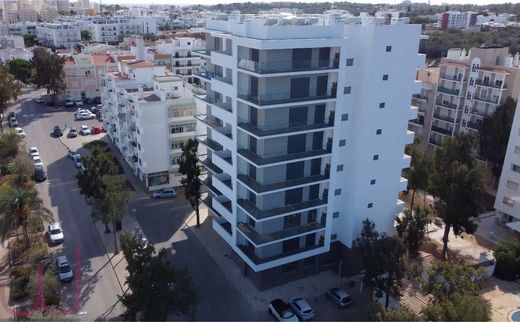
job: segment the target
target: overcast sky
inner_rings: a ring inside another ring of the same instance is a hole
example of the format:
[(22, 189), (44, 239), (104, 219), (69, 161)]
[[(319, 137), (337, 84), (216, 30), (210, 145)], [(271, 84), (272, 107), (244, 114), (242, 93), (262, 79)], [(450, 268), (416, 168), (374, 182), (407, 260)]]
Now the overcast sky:
[[(255, 2), (254, 0), (195, 0), (191, 1), (185, 0), (179, 0), (175, 1), (167, 0), (138, 0), (134, 1), (124, 0), (102, 0), (102, 4), (119, 4), (126, 5), (147, 4), (145, 5), (154, 4), (173, 4), (177, 5), (190, 4), (196, 4), (211, 5), (221, 3), (244, 2), (250, 1)], [(462, 0), (452, 1), (440, 0), (431, 0), (431, 4), (439, 5), (445, 3), (468, 4), (473, 4), (482, 5), (494, 3), (499, 3), (516, 2), (516, 0)], [(382, 2), (394, 4), (402, 2), (402, 0), (388, 0), (384, 1), (380, 0), (355, 0), (351, 2), (364, 3), (380, 3)], [(294, 2), (326, 2), (326, 0), (300, 0)], [(421, 1), (411, 1), (414, 2), (427, 2), (427, 0)], [(263, 1), (267, 3), (271, 1)]]

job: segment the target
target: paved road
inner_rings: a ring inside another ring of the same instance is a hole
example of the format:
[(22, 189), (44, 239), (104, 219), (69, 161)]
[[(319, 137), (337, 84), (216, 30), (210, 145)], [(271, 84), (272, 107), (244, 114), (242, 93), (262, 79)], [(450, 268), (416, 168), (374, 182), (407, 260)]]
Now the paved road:
[(48, 178), (46, 182), (37, 184), (37, 189), (46, 206), (53, 212), (55, 219), (61, 222), (65, 237), (65, 242), (61, 245), (54, 248), (54, 254), (66, 254), (70, 261), (74, 264), (73, 269), (79, 273), (74, 282), (64, 286), (62, 293), (62, 304), (72, 312), (87, 312), (79, 318), (89, 320), (115, 318), (122, 312), (121, 305), (117, 303), (118, 299), (117, 295), (122, 293), (121, 288), (109, 263), (105, 249), (98, 232), (93, 224), (89, 207), (80, 193), (74, 178), (76, 171), (75, 166), (71, 159), (66, 156), (67, 151), (66, 144), (72, 148), (79, 148), (83, 142), (96, 137), (80, 137), (68, 140), (64, 135), (61, 140), (51, 137), (50, 133), (55, 125), (79, 128), (81, 124), (92, 125), (98, 122), (94, 120), (77, 122), (73, 120), (74, 109), (56, 109), (38, 104), (32, 99), (44, 92), (40, 91), (29, 92), (24, 88), (24, 93), (12, 110), (16, 112), (18, 121), (27, 134), (26, 141), (28, 147), (33, 146), (39, 147), (41, 158), (47, 171)]

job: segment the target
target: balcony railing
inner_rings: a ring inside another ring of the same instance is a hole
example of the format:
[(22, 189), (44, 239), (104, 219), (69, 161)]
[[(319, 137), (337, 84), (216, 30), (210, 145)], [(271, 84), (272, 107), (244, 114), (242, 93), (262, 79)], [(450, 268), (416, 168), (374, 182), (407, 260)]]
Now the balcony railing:
[(223, 150), (223, 146), (217, 142), (209, 138), (205, 135), (201, 136), (197, 136), (196, 139), (198, 142), (204, 145), (213, 151), (221, 151)]
[(267, 136), (292, 133), (297, 132), (331, 128), (334, 126), (333, 117), (331, 120), (329, 117), (329, 122), (325, 123), (310, 124), (304, 125), (299, 124), (301, 123), (293, 124), (289, 123), (271, 124), (268, 126), (254, 126), (249, 122), (245, 120), (239, 120), (238, 127), (252, 134), (260, 137)]
[(257, 246), (260, 246), (267, 243), (271, 243), (281, 239), (287, 239), (294, 236), (303, 235), (309, 233), (315, 232), (326, 228), (320, 223), (315, 222), (294, 227), (280, 231), (275, 232), (268, 234), (260, 234), (253, 228), (249, 225), (244, 223), (238, 223), (237, 229), (243, 234)]
[(452, 135), (453, 131), (453, 129), (446, 129), (435, 126), (431, 126), (431, 130), (435, 132), (440, 133), (446, 135)]
[(313, 150), (304, 152), (294, 153), (281, 155), (271, 156), (260, 156), (257, 154), (246, 149), (237, 149), (238, 154), (259, 166), (275, 163), (282, 162), (287, 162), (307, 158), (317, 157), (329, 154), (331, 153), (331, 146), (327, 149)]
[(413, 94), (412, 97), (416, 99), (425, 100), (426, 100), (427, 102), (428, 98), (427, 96), (424, 96), (420, 94)]
[(232, 133), (225, 133), (220, 130), (223, 129), (227, 129), (227, 127), (224, 127), (222, 123), (218, 121), (214, 118), (210, 116), (207, 116), (203, 114), (198, 114), (200, 115), (195, 115), (195, 118), (200, 121), (211, 127), (213, 129), (223, 135), (227, 137), (232, 138)]
[(227, 111), (230, 112), (232, 111), (232, 107), (231, 103), (226, 103), (219, 101), (218, 101), (206, 94), (195, 94), (194, 96), (208, 103), (214, 105)]
[(438, 76), (442, 79), (452, 80), (455, 81), (461, 81), (462, 79), (462, 75), (457, 76), (455, 75), (447, 75), (446, 74)]
[(339, 68), (339, 59), (303, 60), (273, 61), (269, 62), (258, 62), (246, 59), (241, 59), (238, 63), (238, 68), (261, 74), (283, 73), (290, 72), (321, 70), (335, 69)]
[(423, 121), (416, 119), (413, 119), (409, 120), (409, 124), (410, 123), (417, 125), (422, 126), (424, 125), (424, 121)]
[(238, 176), (238, 180), (244, 184), (257, 193), (263, 193), (275, 190), (284, 189), (288, 189), (292, 187), (299, 186), (308, 185), (329, 179), (329, 175), (314, 175), (301, 178), (287, 180), (280, 182), (266, 184), (262, 184), (247, 175), (242, 174)]
[(432, 137), (429, 138), (429, 143), (434, 145), (438, 145), (438, 146), (442, 145), (442, 140), (436, 139)]
[(319, 95), (299, 97), (287, 97), (288, 93), (287, 91), (278, 93), (263, 94), (251, 95), (248, 90), (239, 89), (239, 93), (243, 93), (238, 95), (239, 98), (260, 106), (280, 104), (291, 103), (320, 100), (331, 99), (335, 98), (336, 96), (334, 91), (331, 91), (330, 94)]
[(457, 109), (457, 105), (455, 104), (449, 103), (437, 102), (436, 105), (442, 107), (452, 109), (454, 110)]
[(194, 53), (205, 56), (209, 56), (211, 55), (211, 51), (207, 50), (193, 50), (193, 54)]
[(480, 128), (480, 123), (468, 122), (466, 125), (467, 127), (475, 130), (479, 130)]
[(453, 123), (455, 120), (454, 118), (447, 116), (441, 115), (437, 113), (434, 113), (433, 116), (434, 118), (444, 121)]
[(205, 178), (199, 181), (206, 187), (206, 188), (214, 194), (221, 197), (222, 193), (212, 185), (212, 178), (208, 176), (208, 177)]
[(290, 256), (306, 252), (318, 248), (323, 247), (323, 243), (318, 244), (320, 245), (315, 245), (307, 246), (290, 251), (280, 253), (280, 254), (263, 258), (258, 257), (253, 251), (246, 247), (242, 245), (238, 246), (243, 253), (255, 264), (257, 265), (265, 263)]
[(460, 92), (460, 90), (456, 89), (451, 89), (441, 86), (438, 87), (438, 92), (444, 93), (446, 94), (458, 96)]
[(222, 174), (223, 172), (223, 170), (221, 169), (210, 160), (211, 159), (205, 158), (207, 159), (199, 160), (199, 162), (201, 162), (204, 166), (204, 167), (215, 174)]
[(246, 199), (238, 199), (237, 204), (249, 213), (250, 215), (259, 220), (268, 218), (293, 212), (301, 211), (305, 209), (323, 207), (327, 204), (327, 199), (319, 199), (311, 200), (289, 205), (283, 206), (276, 208), (268, 210), (262, 210), (257, 207)]
[(489, 82), (484, 82), (484, 81), (480, 79), (476, 79), (475, 82), (476, 85), (488, 87), (499, 89), (505, 89), (507, 88), (505, 84), (501, 83), (496, 84), (498, 83), (493, 84)]
[(495, 104), (499, 104), (498, 99), (497, 97), (490, 98), (474, 96), (473, 99), (476, 100), (485, 102)]
[(198, 76), (204, 78), (208, 80), (211, 80), (213, 73), (207, 71), (207, 70), (199, 68), (193, 68), (192, 73), (194, 76)]

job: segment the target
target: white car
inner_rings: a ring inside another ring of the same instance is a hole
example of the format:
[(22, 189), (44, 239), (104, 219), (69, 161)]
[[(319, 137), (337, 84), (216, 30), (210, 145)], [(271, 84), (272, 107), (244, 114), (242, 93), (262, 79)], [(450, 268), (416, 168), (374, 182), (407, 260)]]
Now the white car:
[(301, 320), (305, 321), (310, 320), (314, 318), (314, 312), (312, 308), (306, 299), (297, 297), (295, 298), (291, 298), (289, 302), (290, 305), (293, 311)]
[(44, 102), (44, 98), (42, 96), (38, 96), (36, 99), (36, 101), (39, 105), (40, 104)]
[(80, 155), (77, 151), (76, 149), (69, 149), (67, 155), (68, 153), (68, 156), (74, 160), (77, 158), (75, 157), (80, 157)]
[(94, 119), (95, 117), (96, 116), (92, 113), (88, 111), (84, 112), (80, 112), (79, 115), (77, 112), (75, 115), (75, 120), (85, 120)]
[(82, 125), (79, 132), (81, 133), (79, 134), (86, 135), (90, 135), (91, 133), (91, 131), (87, 125)]
[(43, 163), (39, 156), (35, 156), (31, 159), (33, 159), (34, 166), (37, 167), (43, 167)]
[(299, 321), (298, 319), (292, 311), (290, 306), (284, 301), (280, 299), (276, 299), (272, 301), (271, 301), (268, 307), (268, 311), (279, 321)]
[(37, 147), (30, 147), (29, 152), (31, 156), (32, 157), (39, 156), (39, 151)]
[(18, 124), (16, 117), (12, 116), (14, 117), (12, 117), (9, 119), (9, 123), (11, 127), (15, 127), (19, 125)]
[(59, 278), (61, 282), (69, 282), (73, 280), (74, 279), (74, 275), (70, 265), (66, 256), (58, 256), (56, 260), (56, 267)]
[(48, 225), (48, 230), (49, 240), (51, 244), (58, 244), (63, 242), (64, 240), (64, 235), (61, 227), (59, 223), (53, 223)]
[(20, 138), (25, 138), (26, 136), (26, 134), (23, 129), (19, 127), (15, 127), (15, 130), (18, 136), (22, 137)]

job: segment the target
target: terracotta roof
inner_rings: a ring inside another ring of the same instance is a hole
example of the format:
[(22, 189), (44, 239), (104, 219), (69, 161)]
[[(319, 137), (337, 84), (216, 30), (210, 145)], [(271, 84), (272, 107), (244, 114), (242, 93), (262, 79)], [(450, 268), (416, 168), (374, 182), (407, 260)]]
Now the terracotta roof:
[(504, 73), (508, 73), (508, 71), (504, 69), (492, 67), (480, 67), (480, 70), (495, 72)]
[(105, 64), (113, 63), (115, 62), (111, 55), (107, 54), (93, 54), (95, 55), (91, 55), (91, 62), (94, 64), (104, 65)]
[(135, 59), (135, 56), (131, 55), (121, 55), (116, 57), (118, 61), (129, 60)]
[(130, 60), (126, 61), (122, 61), (126, 64), (135, 68), (152, 67), (156, 66), (154, 65), (156, 64), (152, 61), (136, 60)]
[(157, 59), (169, 59), (173, 56), (170, 54), (156, 54), (154, 58)]
[(446, 65), (457, 67), (461, 67), (463, 68), (468, 67), (465, 63), (459, 62), (448, 60), (443, 60), (441, 63), (441, 64)]

